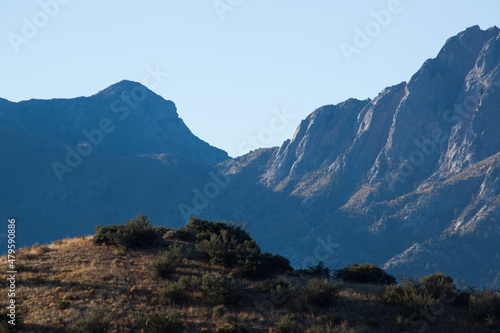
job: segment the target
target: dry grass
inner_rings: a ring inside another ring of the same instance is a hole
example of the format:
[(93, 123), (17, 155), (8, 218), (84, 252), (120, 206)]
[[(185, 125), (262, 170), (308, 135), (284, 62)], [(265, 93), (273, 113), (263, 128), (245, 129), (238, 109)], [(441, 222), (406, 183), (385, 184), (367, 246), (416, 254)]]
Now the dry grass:
[[(214, 332), (225, 323), (239, 322), (248, 323), (257, 332), (273, 332), (276, 320), (288, 314), (296, 314), (297, 332), (305, 332), (314, 325), (322, 325), (327, 317), (335, 317), (347, 322), (349, 327), (357, 332), (396, 332), (396, 317), (404, 312), (400, 306), (385, 304), (383, 298), (384, 286), (345, 284), (334, 306), (326, 308), (309, 307), (300, 301), (300, 288), (285, 296), (272, 294), (256, 287), (255, 281), (238, 280), (237, 284), (242, 293), (242, 299), (235, 305), (227, 307), (227, 313), (221, 318), (212, 315), (214, 304), (204, 298), (199, 290), (190, 291), (189, 299), (181, 305), (161, 305), (158, 300), (157, 292), (184, 277), (200, 277), (204, 275), (217, 273), (229, 277), (232, 271), (222, 267), (212, 266), (192, 258), (185, 258), (183, 263), (168, 280), (157, 280), (152, 277), (150, 267), (158, 251), (173, 242), (166, 240), (159, 248), (136, 251), (124, 251), (111, 247), (94, 245), (91, 236), (60, 240), (49, 245), (20, 249), (15, 259), (20, 271), (17, 276), (17, 301), (20, 307), (18, 311), (24, 320), (24, 332), (78, 332), (76, 323), (89, 308), (98, 307), (106, 309), (112, 316), (112, 332), (140, 332), (139, 323), (143, 315), (155, 313), (164, 314), (175, 311), (186, 326), (186, 332)], [(475, 323), (469, 313), (453, 305), (446, 305), (445, 311), (427, 328), (426, 332), (456, 332), (483, 331), (485, 323)], [(7, 295), (6, 275), (2, 275), (0, 294)], [(6, 257), (1, 257), (1, 271), (6, 272)], [(7, 300), (2, 296), (0, 306), (5, 309)], [(370, 327), (374, 322), (380, 325), (376, 328)], [(178, 242), (188, 247), (192, 244)]]

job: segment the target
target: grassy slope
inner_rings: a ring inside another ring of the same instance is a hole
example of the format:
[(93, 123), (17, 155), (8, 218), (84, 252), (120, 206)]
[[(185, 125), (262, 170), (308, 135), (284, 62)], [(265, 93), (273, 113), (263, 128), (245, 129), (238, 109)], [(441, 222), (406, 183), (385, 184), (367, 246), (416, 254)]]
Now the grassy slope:
[[(220, 318), (212, 317), (212, 310), (215, 305), (205, 298), (196, 290), (191, 292), (187, 301), (181, 305), (161, 305), (158, 300), (158, 291), (183, 277), (199, 277), (205, 274), (218, 274), (230, 276), (231, 271), (225, 267), (212, 266), (193, 257), (184, 259), (183, 263), (170, 278), (165, 280), (153, 278), (150, 269), (156, 253), (174, 241), (165, 240), (155, 248), (145, 250), (125, 251), (115, 247), (93, 245), (92, 236), (61, 240), (49, 245), (22, 249), (17, 255), (18, 274), (17, 299), (20, 305), (18, 312), (23, 318), (25, 332), (78, 332), (76, 323), (89, 308), (96, 306), (107, 308), (112, 315), (112, 332), (140, 331), (139, 323), (144, 314), (153, 313), (166, 314), (174, 310), (186, 327), (186, 332), (216, 332), (218, 327), (237, 318), (241, 321), (248, 321), (257, 332), (277, 332), (275, 322), (287, 314), (295, 314), (295, 324), (297, 332), (305, 332), (314, 325), (322, 323), (322, 316), (336, 317), (336, 323), (346, 320), (349, 328), (357, 332), (397, 332), (396, 319), (399, 314), (406, 314), (401, 306), (386, 304), (383, 296), (384, 286), (361, 284), (344, 284), (335, 305), (327, 308), (310, 307), (300, 301), (300, 285), (305, 283), (303, 278), (292, 277), (288, 278), (297, 284), (297, 291), (276, 297), (258, 287), (257, 281), (238, 280), (237, 284), (242, 293), (242, 298), (235, 306), (228, 306), (227, 316)], [(437, 316), (434, 322), (426, 321), (428, 326), (425, 332), (487, 332), (485, 322), (476, 320), (467, 309), (453, 304), (446, 304), (443, 313)], [(0, 284), (1, 306), (5, 310), (7, 292), (6, 275), (3, 275)], [(1, 257), (2, 272), (6, 272), (6, 257)], [(194, 248), (193, 244), (183, 243), (187, 247)]]

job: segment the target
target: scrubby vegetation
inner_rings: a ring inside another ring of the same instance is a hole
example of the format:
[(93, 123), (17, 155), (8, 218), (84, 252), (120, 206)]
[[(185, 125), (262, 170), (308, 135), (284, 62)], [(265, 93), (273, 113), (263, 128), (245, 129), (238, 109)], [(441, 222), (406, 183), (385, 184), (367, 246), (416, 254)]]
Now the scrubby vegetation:
[[(459, 289), (451, 277), (438, 273), (417, 279), (402, 277), (401, 284), (395, 285), (395, 278), (374, 265), (352, 265), (335, 271), (321, 263), (303, 270), (293, 270), (285, 257), (263, 252), (241, 225), (192, 218), (183, 228), (175, 229), (153, 226), (145, 215), (140, 215), (122, 225), (98, 227), (94, 236), (62, 240), (49, 245), (37, 245), (17, 251), (18, 277), (22, 284), (18, 291), (18, 314), (24, 325), (17, 331), (38, 332), (212, 332), (220, 333), (283, 332), (329, 333), (334, 332), (407, 332), (416, 331), (437, 332), (494, 332), (500, 329), (500, 296), (497, 291)], [(4, 315), (0, 321), (0, 332), (10, 331)], [(2, 276), (0, 292), (7, 293), (6, 276)], [(2, 297), (0, 304), (4, 309), (7, 303)], [(6, 265), (6, 258), (2, 256), (2, 265)]]
[(307, 304), (313, 305), (321, 307), (327, 307), (333, 305), (337, 296), (341, 289), (342, 285), (341, 283), (333, 283), (325, 279), (312, 278), (314, 279), (307, 281), (302, 293), (302, 297), (303, 301)]
[(145, 215), (140, 214), (133, 219), (130, 219), (126, 224), (120, 225), (96, 226), (93, 241), (96, 244), (102, 244), (120, 246), (127, 249), (141, 248), (154, 246), (158, 240), (162, 238), (163, 234), (167, 232), (167, 229), (163, 227), (153, 226)]
[(371, 264), (354, 264), (346, 267), (335, 272), (335, 277), (341, 279), (346, 282), (359, 283), (380, 284), (391, 285), (396, 283), (396, 278), (384, 272), (381, 268)]

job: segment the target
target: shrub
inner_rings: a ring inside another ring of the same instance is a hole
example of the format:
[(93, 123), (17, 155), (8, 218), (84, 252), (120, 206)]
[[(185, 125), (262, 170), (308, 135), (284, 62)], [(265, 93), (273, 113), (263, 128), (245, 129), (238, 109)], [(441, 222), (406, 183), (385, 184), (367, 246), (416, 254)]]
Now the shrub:
[(207, 275), (202, 276), (199, 282), (199, 288), (205, 298), (217, 304), (221, 304), (234, 305), (240, 300), (241, 296), (241, 291), (238, 287), (234, 281), (225, 279), (219, 275)]
[(160, 239), (167, 230), (166, 228), (151, 225), (149, 219), (144, 215), (140, 214), (123, 225), (96, 226), (93, 241), (96, 244), (102, 244), (118, 246), (128, 249), (139, 248), (153, 246)]
[(215, 318), (220, 318), (218, 319), (225, 317), (223, 316), (227, 313), (227, 309), (224, 305), (221, 305), (214, 307), (212, 311), (212, 317)]
[(238, 262), (238, 267), (236, 273), (237, 276), (251, 279), (263, 279), (276, 274), (281, 274), (293, 270), (290, 264), (289, 260), (279, 255), (274, 255), (268, 252), (261, 254), (259, 248), (259, 252), (242, 255), (243, 259)]
[(165, 279), (169, 277), (175, 270), (176, 267), (174, 266), (168, 261), (162, 258), (158, 258), (157, 260), (153, 261), (151, 268), (151, 271), (154, 278), (161, 278)]
[(325, 279), (313, 278), (307, 282), (302, 293), (302, 298), (305, 303), (317, 306), (324, 307), (330, 306), (334, 304), (336, 297), (341, 289), (341, 283), (332, 283)]
[(101, 308), (92, 308), (87, 311), (82, 318), (77, 321), (77, 325), (82, 333), (104, 333), (108, 332), (111, 328), (111, 317), (107, 309)]
[(175, 234), (171, 236), (182, 240), (196, 242), (196, 249), (200, 259), (209, 262), (213, 265), (223, 265), (230, 268), (236, 267), (235, 275), (243, 278), (258, 279), (262, 279), (274, 274), (278, 274), (293, 270), (288, 260), (281, 256), (268, 253), (261, 254), (261, 250), (242, 225), (236, 225), (232, 223), (220, 222), (214, 222), (195, 218), (191, 218), (188, 224), (184, 227), (178, 229)]
[(295, 290), (295, 286), (293, 284), (286, 281), (280, 278), (276, 279), (268, 279), (254, 285), (259, 290), (273, 294), (276, 294), (281, 293), (281, 294), (293, 292)]
[(486, 291), (476, 292), (471, 296), (470, 301), (470, 309), (473, 314), (477, 319), (496, 318), (500, 318), (500, 295), (496, 294), (493, 291), (487, 290)]
[(177, 285), (178, 285), (183, 288), (187, 291), (192, 291), (194, 290), (193, 285), (193, 278), (183, 277), (182, 277), (177, 281)]
[(166, 316), (164, 316), (157, 314), (150, 314), (145, 316), (142, 321), (140, 326), (145, 332), (152, 333), (161, 333), (165, 332), (174, 333), (181, 332), (184, 327), (183, 323), (180, 321), (175, 313), (171, 313)]
[(185, 227), (178, 228), (176, 232), (176, 237), (181, 240), (188, 241), (194, 241), (209, 240), (213, 234), (220, 236), (223, 230), (226, 231), (229, 238), (233, 238), (239, 245), (247, 241), (251, 241), (251, 238), (248, 233), (241, 224), (237, 225), (231, 222), (230, 223), (222, 222), (214, 222), (202, 219), (191, 217), (188, 223)]
[(471, 296), (470, 292), (463, 290), (457, 290), (455, 293), (455, 298), (456, 296), (454, 303), (459, 306), (464, 307), (468, 307), (469, 305), (469, 301)]
[(323, 262), (319, 262), (314, 266), (310, 266), (306, 269), (301, 269), (298, 271), (306, 275), (320, 277), (329, 277), (331, 273), (331, 269), (325, 266)]
[(292, 315), (285, 315), (275, 322), (275, 329), (277, 333), (291, 333), (296, 332), (296, 324), (295, 317)]
[(174, 272), (176, 268), (182, 264), (183, 258), (183, 254), (182, 247), (177, 245), (171, 245), (167, 250), (161, 252), (157, 255), (157, 259), (153, 261), (151, 268), (152, 273), (153, 277), (158, 278), (167, 278)]
[(188, 298), (189, 294), (184, 285), (178, 282), (175, 283), (160, 290), (158, 294), (160, 303), (164, 305), (181, 304), (185, 302)]
[(361, 283), (382, 284), (391, 285), (396, 283), (396, 278), (388, 274), (379, 267), (371, 264), (354, 264), (346, 267), (335, 272), (335, 277), (341, 279), (345, 282)]
[(424, 288), (426, 293), (430, 295), (435, 299), (439, 299), (443, 297), (450, 297), (454, 292), (456, 288), (455, 284), (453, 280), (450, 276), (445, 275), (441, 273), (434, 273), (420, 279), (420, 281)]
[(407, 278), (403, 278), (403, 285), (392, 286), (387, 286), (384, 292), (384, 298), (387, 303), (394, 304), (398, 304), (404, 306), (408, 311), (410, 313), (420, 310), (431, 309), (438, 303), (430, 294), (426, 293), (422, 285), (417, 281)]
[(221, 238), (221, 237), (213, 233), (208, 240), (206, 239), (197, 244), (196, 245), (196, 249), (199, 253), (201, 259), (209, 260), (212, 265), (226, 265), (230, 266), (233, 261), (233, 256), (230, 252), (229, 244), (225, 243)]

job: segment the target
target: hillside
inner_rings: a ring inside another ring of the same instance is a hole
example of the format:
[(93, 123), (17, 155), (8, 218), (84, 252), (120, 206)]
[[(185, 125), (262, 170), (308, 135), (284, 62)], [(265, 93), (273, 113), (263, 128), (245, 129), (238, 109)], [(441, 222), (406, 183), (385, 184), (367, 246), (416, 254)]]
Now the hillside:
[[(203, 332), (309, 332), (313, 333), (344, 332), (408, 332), (414, 329), (423, 329), (427, 332), (492, 332), (500, 327), (500, 295), (483, 291), (459, 290), (449, 277), (437, 274), (418, 281), (408, 280), (404, 286), (393, 286), (394, 279), (373, 265), (356, 266), (332, 272), (321, 264), (302, 271), (292, 270), (285, 258), (263, 253), (242, 227), (231, 224), (194, 219), (178, 230), (152, 226), (145, 216), (139, 216), (123, 225), (98, 227), (94, 236), (63, 239), (48, 245), (36, 245), (16, 252), (18, 293), (17, 298), (17, 329), (23, 332)], [(7, 293), (8, 283), (4, 274), (0, 287), (1, 294)], [(0, 332), (8, 331), (3, 313)], [(6, 299), (1, 299), (2, 310), (6, 308)], [(2, 257), (2, 267), (6, 266), (6, 257)]]

